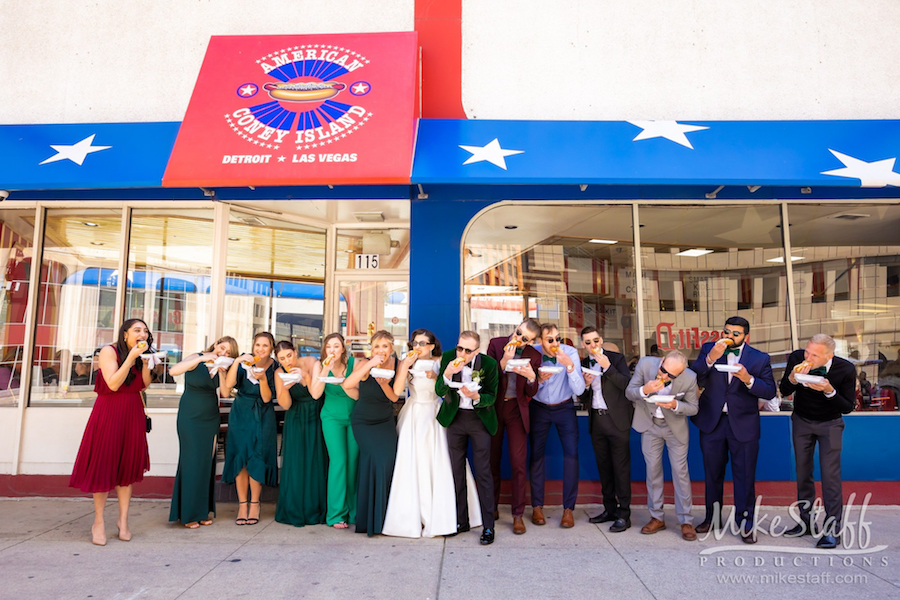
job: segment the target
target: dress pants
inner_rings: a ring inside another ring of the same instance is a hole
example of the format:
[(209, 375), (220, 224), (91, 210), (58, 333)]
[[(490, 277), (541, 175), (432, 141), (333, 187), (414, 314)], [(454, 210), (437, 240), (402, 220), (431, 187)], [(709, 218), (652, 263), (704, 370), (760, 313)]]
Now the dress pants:
[(743, 526), (745, 532), (753, 527), (756, 495), (755, 490), (755, 477), (759, 448), (759, 440), (739, 441), (734, 436), (727, 413), (723, 413), (716, 427), (709, 433), (700, 432), (700, 445), (702, 452), (705, 475), (705, 497), (706, 513), (704, 521), (713, 523), (716, 503), (722, 516), (723, 513), (724, 483), (726, 468), (730, 455), (732, 465), (735, 518), (736, 523)]
[(491, 456), (491, 469), (493, 477), (494, 497), (494, 509), (496, 510), (499, 504), (501, 477), (501, 464), (504, 434), (505, 430), (508, 441), (510, 463), (512, 472), (511, 507), (513, 516), (523, 516), (525, 507), (527, 478), (526, 472), (527, 460), (527, 436), (517, 400), (515, 398), (500, 401), (496, 405), (499, 424), (497, 433), (492, 437)]
[(791, 417), (792, 423), (792, 439), (795, 453), (797, 476), (798, 499), (801, 516), (808, 521), (810, 517), (810, 509), (815, 498), (815, 486), (813, 475), (814, 455), (816, 442), (819, 446), (819, 460), (822, 484), (822, 493), (826, 514), (824, 529), (825, 533), (833, 535), (840, 535), (841, 520), (843, 507), (841, 469), (842, 434), (845, 426), (842, 417), (828, 421), (812, 421), (793, 413)]
[(608, 412), (590, 409), (592, 443), (598, 468), (602, 492), (604, 509), (617, 518), (630, 519), (631, 486), (630, 475), (630, 429), (623, 432), (617, 428)]
[(545, 478), (545, 456), (546, 444), (551, 425), (556, 425), (563, 452), (563, 509), (574, 509), (578, 491), (578, 429), (576, 413), (572, 399), (559, 404), (549, 406), (533, 400), (530, 405), (531, 459), (531, 506), (538, 507), (544, 506)]
[(641, 434), (641, 444), (646, 466), (646, 481), (648, 497), (648, 508), (652, 517), (660, 520), (664, 519), (664, 475), (662, 461), (663, 447), (667, 447), (674, 485), (676, 514), (680, 525), (692, 524), (692, 493), (687, 461), (688, 445), (678, 441), (668, 426), (654, 419), (654, 423), (648, 430)]
[(359, 449), (350, 425), (349, 417), (345, 419), (338, 419), (324, 414), (321, 418), (325, 446), (328, 452), (327, 501), (326, 524), (330, 526), (340, 522), (355, 523), (356, 519)]
[(447, 438), (456, 494), (457, 522), (458, 526), (469, 526), (466, 487), (466, 465), (468, 445), (471, 441), (473, 457), (472, 465), (479, 499), (484, 529), (494, 529), (493, 506), (493, 480), (490, 468), (491, 436), (475, 410), (460, 409), (447, 429)]

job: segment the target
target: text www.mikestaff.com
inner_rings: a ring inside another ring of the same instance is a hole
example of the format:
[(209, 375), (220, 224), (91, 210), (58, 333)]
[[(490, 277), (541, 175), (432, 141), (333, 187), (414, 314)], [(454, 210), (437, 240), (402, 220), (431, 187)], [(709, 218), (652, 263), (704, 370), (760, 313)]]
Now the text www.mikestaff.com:
[(864, 584), (868, 583), (867, 574), (837, 574), (829, 572), (814, 573), (807, 572), (802, 574), (780, 573), (774, 573), (754, 575), (720, 574), (716, 576), (717, 583), (740, 584), (757, 584), (761, 585), (774, 584), (804, 584), (819, 585), (830, 584), (843, 585)]

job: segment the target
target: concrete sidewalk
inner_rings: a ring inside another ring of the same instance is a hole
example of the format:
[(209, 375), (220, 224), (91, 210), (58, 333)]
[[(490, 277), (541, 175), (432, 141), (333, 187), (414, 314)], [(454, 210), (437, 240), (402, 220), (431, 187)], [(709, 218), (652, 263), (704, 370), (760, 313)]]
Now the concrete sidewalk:
[[(706, 597), (820, 599), (826, 594), (842, 600), (900, 598), (900, 507), (869, 507), (865, 513), (870, 538), (839, 552), (815, 550), (812, 538), (789, 539), (761, 534), (757, 546), (746, 545), (729, 532), (720, 540), (682, 541), (672, 507), (667, 507), (667, 530), (643, 536), (638, 529), (650, 518), (644, 506), (633, 511), (631, 530), (610, 535), (607, 525), (589, 525), (586, 515), (598, 512), (597, 506), (578, 506), (574, 530), (559, 529), (560, 507), (547, 507), (547, 526), (535, 527), (526, 518), (527, 535), (513, 536), (508, 508), (502, 512), (495, 544), (483, 548), (478, 542), (480, 530), (450, 538), (412, 540), (379, 536), (374, 538), (321, 526), (296, 528), (274, 522), (274, 505), (264, 503), (261, 522), (256, 526), (235, 527), (236, 504), (220, 504), (217, 522), (195, 531), (167, 522), (169, 502), (134, 500), (130, 524), (135, 538), (127, 544), (115, 538), (116, 503), (107, 506), (107, 547), (91, 545), (92, 503), (86, 499), (24, 499), (0, 499), (0, 598), (197, 599), (226, 598), (369, 598), (450, 600), (480, 598), (502, 599), (587, 598), (700, 600)], [(773, 516), (788, 519), (786, 507), (764, 508), (763, 529), (769, 530)], [(695, 523), (702, 517), (702, 508), (694, 508)], [(849, 520), (859, 521), (858, 507)], [(861, 528), (852, 527), (855, 538)]]

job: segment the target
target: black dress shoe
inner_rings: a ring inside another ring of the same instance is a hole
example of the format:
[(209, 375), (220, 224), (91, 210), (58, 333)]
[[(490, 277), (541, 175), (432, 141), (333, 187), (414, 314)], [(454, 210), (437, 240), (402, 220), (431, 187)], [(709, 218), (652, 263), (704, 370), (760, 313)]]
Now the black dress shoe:
[(824, 535), (817, 541), (816, 547), (822, 549), (833, 549), (837, 547), (840, 543), (840, 536)]
[(466, 525), (462, 526), (457, 526), (457, 530), (456, 533), (447, 534), (442, 537), (444, 537), (451, 538), (449, 537), (454, 537), (460, 533), (462, 533), (470, 531), (470, 525)]
[(757, 543), (757, 536), (752, 530), (748, 532), (741, 531), (740, 536), (743, 542), (747, 544), (753, 544)]
[(809, 522), (804, 521), (799, 523), (794, 527), (784, 533), (785, 537), (801, 537), (805, 535), (812, 535), (811, 527)]
[(609, 531), (615, 533), (623, 532), (624, 531), (631, 527), (631, 523), (630, 519), (619, 518), (610, 526)]
[(589, 522), (595, 524), (615, 521), (616, 519), (615, 515), (606, 510), (598, 515), (589, 518)]
[(701, 534), (705, 534), (709, 532), (712, 527), (712, 523), (708, 521), (705, 521), (695, 527), (696, 533)]
[(480, 538), (480, 543), (483, 545), (488, 545), (494, 543), (494, 533), (493, 529), (485, 528)]

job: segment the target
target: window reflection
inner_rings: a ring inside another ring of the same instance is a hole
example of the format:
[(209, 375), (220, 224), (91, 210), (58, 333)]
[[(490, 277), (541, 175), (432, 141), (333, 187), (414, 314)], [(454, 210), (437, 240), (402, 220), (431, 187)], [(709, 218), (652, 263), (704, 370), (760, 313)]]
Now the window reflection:
[(32, 261), (33, 227), (34, 211), (7, 210), (0, 213), (0, 258), (4, 267), (0, 282), (4, 291), (0, 299), (0, 383), (0, 406), (17, 406), (22, 374), (22, 364), (24, 348), (25, 320)]
[(897, 285), (900, 272), (900, 247), (897, 243), (900, 226), (900, 206), (826, 203), (819, 205), (791, 205), (789, 209), (793, 272), (801, 348), (814, 333), (825, 333), (833, 337), (837, 344), (836, 354), (856, 363), (860, 382), (857, 406), (858, 410), (896, 410), (900, 387), (900, 343), (896, 335), (900, 327), (900, 290)]
[(92, 390), (98, 367), (95, 357), (101, 347), (112, 342), (119, 325), (115, 320), (115, 292), (119, 277), (118, 266), (120, 252), (121, 210), (54, 210), (47, 211), (41, 269), (30, 405), (91, 405), (96, 396)]

